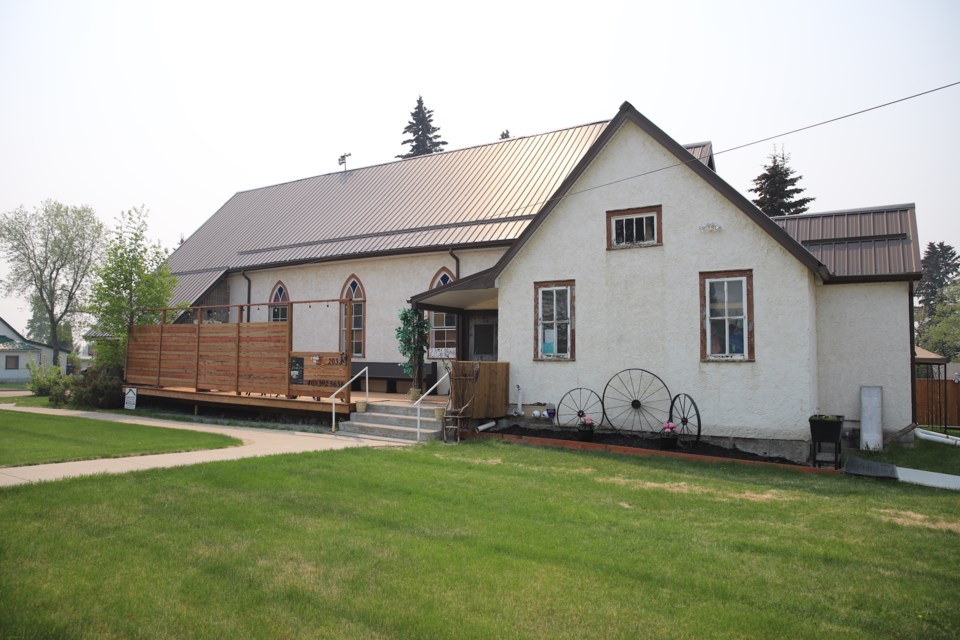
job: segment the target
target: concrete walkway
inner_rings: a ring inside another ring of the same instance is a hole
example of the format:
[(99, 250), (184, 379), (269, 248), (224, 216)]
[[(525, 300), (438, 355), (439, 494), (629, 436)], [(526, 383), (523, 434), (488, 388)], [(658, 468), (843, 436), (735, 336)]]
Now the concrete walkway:
[(164, 468), (218, 461), (290, 453), (340, 449), (352, 447), (389, 447), (410, 445), (408, 441), (351, 434), (324, 434), (257, 428), (210, 425), (83, 411), (20, 407), (10, 404), (0, 404), (0, 420), (10, 419), (3, 412), (20, 412), (88, 418), (132, 424), (224, 434), (242, 440), (244, 445), (219, 449), (47, 464), (13, 467), (0, 467), (0, 487), (106, 473), (113, 474), (155, 468)]

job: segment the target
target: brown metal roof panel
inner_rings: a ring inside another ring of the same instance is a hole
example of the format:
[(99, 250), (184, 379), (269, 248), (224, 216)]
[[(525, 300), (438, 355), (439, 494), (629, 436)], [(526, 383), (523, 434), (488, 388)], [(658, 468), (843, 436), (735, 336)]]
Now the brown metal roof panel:
[(177, 274), (177, 284), (172, 295), (171, 302), (171, 307), (182, 304), (193, 305), (211, 286), (217, 282), (224, 273), (223, 270), (222, 270), (195, 273)]

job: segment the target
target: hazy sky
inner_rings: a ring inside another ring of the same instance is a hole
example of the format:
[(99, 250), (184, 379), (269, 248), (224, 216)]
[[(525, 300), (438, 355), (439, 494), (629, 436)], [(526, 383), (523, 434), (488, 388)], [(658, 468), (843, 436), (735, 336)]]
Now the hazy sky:
[[(169, 248), (194, 231), (235, 192), (339, 170), (336, 158), (350, 151), (350, 168), (389, 162), (404, 151), (402, 130), (420, 93), (450, 150), (495, 141), (505, 128), (517, 137), (611, 118), (627, 100), (680, 143), (711, 140), (718, 151), (960, 80), (960, 2), (951, 1), (656, 2), (596, 0), (589, 2), (320, 2), (90, 1), (0, 0), (0, 212), (36, 207), (47, 198), (91, 206), (108, 225), (121, 211), (144, 203), (151, 212), (151, 235)], [(960, 146), (960, 86), (775, 141), (785, 146), (816, 211), (916, 202), (921, 246), (932, 240), (960, 246), (960, 214), (953, 192), (958, 181), (954, 153)], [(774, 142), (716, 156), (718, 174), (744, 193), (763, 168)], [(28, 315), (24, 300), (2, 298), (0, 315), (23, 331)]]

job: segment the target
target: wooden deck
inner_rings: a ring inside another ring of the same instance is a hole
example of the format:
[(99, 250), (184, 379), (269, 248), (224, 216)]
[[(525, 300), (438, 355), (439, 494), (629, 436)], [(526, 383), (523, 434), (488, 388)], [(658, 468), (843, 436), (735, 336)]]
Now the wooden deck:
[[(123, 387), (125, 394), (128, 388), (136, 389), (138, 397), (164, 398), (189, 404), (233, 407), (238, 409), (288, 411), (319, 413), (329, 416), (334, 403), (325, 398), (317, 400), (311, 397), (288, 398), (284, 396), (252, 393), (239, 395), (235, 393), (214, 391), (195, 391), (190, 388), (181, 388), (169, 387), (161, 388), (128, 384)], [(386, 403), (404, 405), (414, 405), (412, 401), (404, 394), (391, 394), (370, 392), (369, 403)], [(337, 416), (347, 416), (356, 409), (356, 400), (364, 400), (365, 396), (363, 392), (354, 392), (351, 403), (337, 402), (335, 409)], [(447, 396), (429, 396), (420, 404), (426, 408), (445, 405), (447, 401)]]

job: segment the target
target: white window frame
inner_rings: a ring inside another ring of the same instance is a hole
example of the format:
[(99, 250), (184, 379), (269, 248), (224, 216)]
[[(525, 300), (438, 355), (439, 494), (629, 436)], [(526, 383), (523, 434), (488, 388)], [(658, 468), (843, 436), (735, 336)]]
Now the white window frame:
[[(662, 230), (662, 205), (635, 208), (611, 211), (606, 211), (607, 231), (607, 250), (613, 250), (643, 247), (658, 246), (663, 245)], [(634, 231), (639, 224), (644, 234), (644, 240), (637, 240), (634, 232), (634, 240), (627, 241), (626, 227), (628, 223), (634, 226)], [(622, 223), (624, 227), (624, 241), (617, 241), (617, 223)], [(647, 237), (648, 220), (652, 233), (652, 237)]]
[[(428, 319), (430, 323), (430, 331), (428, 341), (428, 351), (427, 358), (432, 359), (444, 359), (453, 360), (457, 358), (458, 330), (458, 315), (450, 312), (429, 312)], [(433, 289), (453, 283), (455, 279), (448, 269), (443, 268), (437, 274), (431, 287)], [(442, 334), (446, 335), (449, 331), (453, 331), (453, 347), (440, 347), (436, 346), (439, 341), (438, 335)], [(438, 324), (437, 318), (442, 316), (444, 324)]]
[[(707, 360), (725, 360), (746, 361), (752, 358), (750, 347), (750, 298), (751, 294), (747, 275), (723, 277), (705, 277), (704, 282), (704, 311), (705, 351)], [(728, 307), (729, 296), (727, 290), (726, 283), (740, 282), (743, 294), (742, 311), (739, 315), (731, 314)], [(724, 283), (724, 314), (719, 316), (711, 316), (710, 290), (713, 283)], [(712, 320), (724, 320), (724, 335), (725, 353), (711, 353), (713, 333)], [(743, 328), (742, 343), (743, 353), (730, 353), (730, 331), (731, 321), (740, 320)]]
[[(575, 285), (573, 281), (535, 283), (536, 323), (535, 348), (535, 359), (542, 360), (554, 360), (569, 361), (575, 359)], [(543, 312), (545, 295), (549, 294), (554, 296), (554, 311), (557, 307), (555, 294), (559, 291), (566, 291), (566, 320), (558, 320), (555, 312), (553, 319), (545, 320)], [(561, 353), (556, 350), (560, 342), (559, 337), (560, 325), (566, 325), (566, 336), (567, 350)], [(553, 329), (553, 341), (547, 341), (547, 331)], [(553, 345), (553, 349), (549, 351), (544, 350), (549, 345)]]

